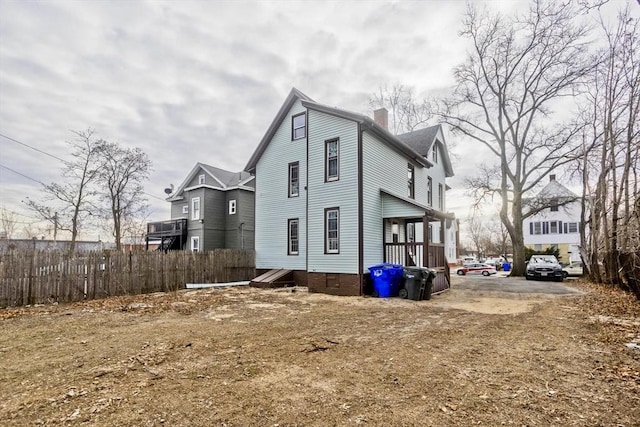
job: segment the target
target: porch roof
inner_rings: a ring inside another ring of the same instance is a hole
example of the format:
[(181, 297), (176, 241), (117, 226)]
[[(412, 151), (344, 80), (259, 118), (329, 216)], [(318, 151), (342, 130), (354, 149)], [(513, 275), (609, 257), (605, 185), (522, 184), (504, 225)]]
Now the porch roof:
[(455, 215), (452, 213), (447, 213), (436, 210), (430, 207), (417, 202), (415, 200), (402, 196), (381, 188), (380, 191), (382, 198), (382, 212), (383, 218), (407, 218), (422, 217), (426, 215), (429, 217), (439, 219), (455, 219)]

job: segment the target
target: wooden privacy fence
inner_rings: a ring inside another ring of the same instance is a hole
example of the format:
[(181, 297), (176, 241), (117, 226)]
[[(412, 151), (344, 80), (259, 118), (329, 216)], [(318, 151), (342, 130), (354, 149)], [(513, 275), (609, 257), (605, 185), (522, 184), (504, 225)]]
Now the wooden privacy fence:
[(68, 302), (119, 295), (128, 295), (184, 289), (186, 283), (220, 283), (251, 280), (255, 275), (255, 252), (250, 250), (218, 249), (211, 251), (195, 253), (190, 251), (154, 252), (135, 252), (125, 253), (101, 251), (80, 253), (70, 257), (66, 252), (14, 250), (0, 252), (0, 307), (59, 302)]

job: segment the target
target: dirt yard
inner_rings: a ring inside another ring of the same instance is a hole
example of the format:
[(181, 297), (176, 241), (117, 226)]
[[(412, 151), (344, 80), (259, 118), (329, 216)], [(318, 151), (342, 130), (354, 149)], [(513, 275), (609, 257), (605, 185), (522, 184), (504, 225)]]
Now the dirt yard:
[(330, 425), (519, 426), (640, 426), (640, 352), (631, 345), (640, 342), (640, 305), (631, 296), (579, 284), (586, 294), (573, 297), (474, 291), (455, 289), (424, 302), (308, 294), (305, 288), (262, 290), (245, 287), (116, 298), (75, 304), (0, 310), (0, 424), (8, 426), (40, 425), (151, 426), (326, 426)]

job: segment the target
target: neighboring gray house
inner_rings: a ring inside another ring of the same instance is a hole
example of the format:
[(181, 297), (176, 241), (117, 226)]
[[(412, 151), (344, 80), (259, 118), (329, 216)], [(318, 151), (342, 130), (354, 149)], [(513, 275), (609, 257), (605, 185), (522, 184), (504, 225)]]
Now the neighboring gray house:
[(158, 242), (161, 250), (186, 249), (194, 251), (204, 251), (221, 248), (254, 249), (254, 188), (255, 178), (246, 172), (231, 172), (201, 163), (197, 163), (185, 180), (167, 199), (171, 204), (171, 221), (149, 223), (147, 233), (147, 247), (154, 242)]
[(446, 214), (446, 178), (454, 175), (440, 125), (396, 137), (388, 132), (386, 110), (377, 110), (375, 121), (365, 116), (317, 103), (294, 88), (289, 94), (245, 168), (256, 176), (255, 210), (256, 214), (256, 268), (265, 279), (255, 278), (254, 283), (264, 283), (276, 273), (268, 270), (291, 271), (292, 280), (299, 285), (307, 285), (310, 291), (346, 295), (359, 295), (363, 293), (369, 266), (385, 261), (407, 265), (442, 267), (442, 272), (436, 280), (436, 286), (448, 287), (448, 271), (445, 249), (446, 226), (454, 223), (452, 214)]

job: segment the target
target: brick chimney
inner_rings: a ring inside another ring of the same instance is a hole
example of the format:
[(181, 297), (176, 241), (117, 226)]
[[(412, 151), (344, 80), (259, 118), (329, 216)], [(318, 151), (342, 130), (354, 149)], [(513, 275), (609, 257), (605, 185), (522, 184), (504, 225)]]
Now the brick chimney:
[(556, 175), (554, 174), (552, 174), (548, 177), (550, 178), (550, 182), (553, 181), (557, 180), (556, 179)]
[(388, 111), (387, 109), (383, 107), (374, 111), (374, 115), (373, 119), (375, 123), (384, 128), (388, 130)]

